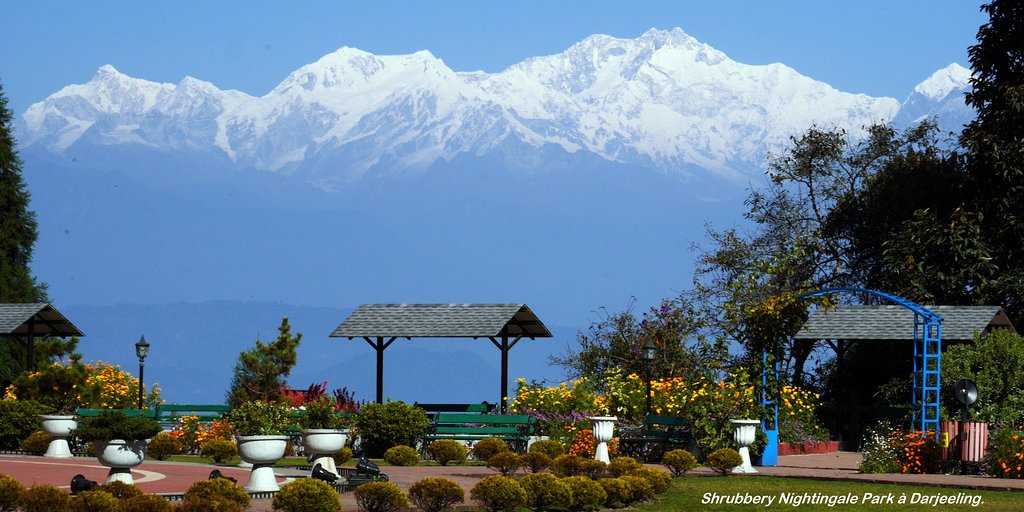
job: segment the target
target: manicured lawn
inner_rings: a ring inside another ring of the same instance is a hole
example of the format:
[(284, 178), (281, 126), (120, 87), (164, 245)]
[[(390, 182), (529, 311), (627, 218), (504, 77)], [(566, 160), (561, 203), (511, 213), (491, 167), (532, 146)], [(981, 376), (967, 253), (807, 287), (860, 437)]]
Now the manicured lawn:
[[(689, 510), (734, 512), (773, 509), (784, 509), (832, 511), (881, 511), (888, 510), (911, 511), (961, 510), (990, 511), (1024, 511), (1024, 492), (1004, 492), (903, 485), (770, 477), (763, 476), (751, 477), (711, 477), (691, 476), (675, 479), (670, 490), (654, 502), (636, 508), (642, 511)], [(896, 501), (892, 504), (849, 504), (830, 507), (826, 504), (794, 506), (778, 502), (783, 493), (834, 496), (844, 496), (851, 494), (863, 500), (866, 492), (878, 497), (892, 494), (897, 501), (902, 494), (906, 496), (907, 504), (901, 505)], [(969, 501), (962, 505), (951, 505), (909, 504), (915, 492), (925, 496), (955, 496), (959, 494), (967, 496), (981, 496), (982, 504), (972, 508)], [(740, 495), (765, 496), (776, 499), (769, 509), (765, 504), (703, 504), (706, 493), (716, 493), (721, 496), (733, 496)]]

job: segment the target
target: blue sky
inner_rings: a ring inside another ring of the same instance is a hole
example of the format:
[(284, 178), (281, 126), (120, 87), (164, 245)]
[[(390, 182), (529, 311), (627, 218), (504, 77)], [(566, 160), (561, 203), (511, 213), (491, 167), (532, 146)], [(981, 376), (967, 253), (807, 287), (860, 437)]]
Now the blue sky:
[(0, 79), (16, 113), (66, 84), (86, 82), (98, 66), (109, 63), (128, 74), (153, 80), (176, 82), (186, 74), (253, 94), (264, 94), (291, 71), (341, 46), (353, 46), (377, 53), (406, 53), (427, 48), (454, 69), (496, 71), (529, 56), (556, 53), (593, 32), (633, 38), (650, 27), (678, 27), (745, 63), (783, 62), (806, 74), (843, 90), (903, 98), (913, 86), (933, 71), (954, 61), (967, 65), (966, 50), (984, 19), (974, 1), (715, 1), (640, 1), (398, 2), (379, 0), (371, 2), (107, 2), (16, 2), (4, 7), (5, 42), (0, 46)]

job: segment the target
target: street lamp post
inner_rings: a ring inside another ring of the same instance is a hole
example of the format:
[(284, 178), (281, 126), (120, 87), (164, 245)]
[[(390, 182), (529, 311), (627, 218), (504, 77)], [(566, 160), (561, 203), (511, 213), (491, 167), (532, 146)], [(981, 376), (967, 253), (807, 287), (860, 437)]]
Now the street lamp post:
[(138, 399), (138, 409), (144, 409), (144, 359), (148, 356), (150, 347), (149, 343), (145, 339), (143, 334), (135, 345), (135, 349), (139, 364), (139, 376)]
[(642, 352), (642, 356), (645, 362), (646, 374), (646, 405), (645, 414), (651, 414), (651, 398), (652, 392), (651, 388), (652, 374), (652, 367), (657, 351), (657, 347), (654, 343), (652, 337), (646, 337)]

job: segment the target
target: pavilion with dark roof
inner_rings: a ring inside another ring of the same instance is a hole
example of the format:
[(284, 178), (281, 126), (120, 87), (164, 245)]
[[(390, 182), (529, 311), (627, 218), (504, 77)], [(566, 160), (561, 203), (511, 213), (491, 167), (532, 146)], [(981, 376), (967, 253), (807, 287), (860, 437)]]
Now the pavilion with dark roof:
[(34, 345), (36, 337), (62, 337), (83, 336), (84, 334), (61, 313), (49, 303), (0, 303), (0, 337), (4, 338), (19, 339), (27, 346), (27, 356), (26, 367), (34, 370), (36, 366)]
[[(914, 321), (914, 312), (900, 305), (844, 305), (829, 309), (819, 309), (811, 312), (807, 321), (796, 335), (795, 339), (810, 340), (885, 340), (914, 341), (914, 335)], [(1008, 329), (1016, 333), (1015, 327), (1000, 306), (924, 306), (942, 318), (942, 341), (971, 341), (976, 334), (985, 334), (994, 329)]]
[(362, 304), (331, 333), (330, 337), (354, 339), (363, 338), (376, 352), (376, 402), (383, 403), (383, 360), (384, 350), (400, 337), (409, 340), (413, 338), (486, 338), (501, 351), (500, 403), (503, 413), (507, 408), (508, 386), (508, 351), (523, 339), (549, 338), (553, 335), (525, 303), (510, 304)]

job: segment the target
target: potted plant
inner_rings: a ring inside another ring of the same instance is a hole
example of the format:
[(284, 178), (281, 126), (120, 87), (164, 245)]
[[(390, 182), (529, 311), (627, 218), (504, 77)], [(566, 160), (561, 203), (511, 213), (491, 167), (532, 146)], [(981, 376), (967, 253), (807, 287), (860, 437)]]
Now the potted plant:
[(119, 411), (103, 411), (98, 416), (83, 419), (77, 433), (80, 438), (93, 444), (97, 458), (102, 465), (110, 468), (107, 483), (119, 481), (129, 485), (134, 484), (130, 469), (139, 465), (144, 459), (147, 439), (152, 438), (162, 430), (159, 423), (149, 418), (134, 416), (130, 417)]
[(50, 364), (37, 371), (25, 373), (17, 378), (12, 384), (12, 392), (20, 400), (32, 400), (43, 404), (52, 410), (49, 414), (40, 415), (43, 431), (49, 435), (51, 440), (44, 456), (54, 458), (68, 458), (72, 456), (67, 439), (78, 426), (74, 414), (85, 386), (87, 377), (87, 370), (80, 360), (80, 356), (75, 354), (67, 364), (56, 363)]
[(347, 420), (339, 414), (336, 401), (328, 397), (324, 396), (304, 404), (304, 411), (299, 422), (303, 429), (303, 445), (313, 468), (319, 463), (322, 468), (334, 474), (338, 474), (333, 455), (340, 452), (345, 445), (348, 437)]
[(252, 464), (252, 469), (246, 489), (251, 492), (275, 492), (280, 489), (273, 471), (273, 465), (284, 456), (288, 438), (285, 434), (291, 425), (290, 411), (288, 407), (282, 404), (258, 401), (249, 401), (234, 409), (228, 414), (228, 418), (234, 428), (239, 454), (243, 461)]

